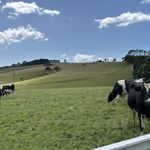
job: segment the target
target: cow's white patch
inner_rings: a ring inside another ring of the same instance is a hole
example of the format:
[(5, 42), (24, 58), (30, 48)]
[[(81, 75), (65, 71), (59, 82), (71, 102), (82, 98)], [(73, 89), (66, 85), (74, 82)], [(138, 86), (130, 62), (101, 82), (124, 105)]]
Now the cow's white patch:
[(4, 91), (8, 94), (12, 93), (12, 90), (8, 89), (7, 89)]
[(149, 92), (150, 87), (150, 83), (144, 83), (144, 86), (147, 92)]
[(141, 126), (144, 130), (145, 126), (144, 121), (144, 117), (145, 116), (141, 115)]
[(148, 94), (148, 99), (144, 102), (150, 103), (150, 96), (149, 98), (150, 94), (149, 96), (150, 92), (149, 94), (150, 87), (150, 83), (144, 83), (144, 86)]
[(137, 79), (134, 81), (138, 83), (139, 82), (143, 82), (143, 79), (145, 78), (139, 78), (141, 79)]
[(123, 94), (126, 94), (127, 93), (126, 89), (125, 80), (120, 80), (119, 79), (118, 84), (122, 86), (123, 90)]
[(144, 102), (150, 102), (150, 98), (149, 98)]

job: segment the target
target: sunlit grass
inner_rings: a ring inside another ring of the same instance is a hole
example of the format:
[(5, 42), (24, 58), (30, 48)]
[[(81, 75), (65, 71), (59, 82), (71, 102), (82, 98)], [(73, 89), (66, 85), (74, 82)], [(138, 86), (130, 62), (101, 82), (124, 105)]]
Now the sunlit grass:
[[(132, 116), (132, 112), (129, 108), (125, 99), (121, 99), (114, 105), (111, 103), (107, 104), (107, 95), (111, 87), (104, 87), (102, 88), (87, 88), (45, 89), (33, 89), (27, 90), (17, 89), (16, 93), (4, 98), (0, 100), (0, 145), (0, 149), (23, 149), (21, 150), (30, 149), (35, 150), (39, 149), (50, 150), (60, 149), (64, 150), (69, 149), (81, 149), (85, 150), (90, 149), (111, 143), (134, 137), (139, 136), (140, 132), (138, 125), (138, 120), (136, 128), (133, 128)], [(146, 133), (150, 131), (150, 128), (146, 124)]]

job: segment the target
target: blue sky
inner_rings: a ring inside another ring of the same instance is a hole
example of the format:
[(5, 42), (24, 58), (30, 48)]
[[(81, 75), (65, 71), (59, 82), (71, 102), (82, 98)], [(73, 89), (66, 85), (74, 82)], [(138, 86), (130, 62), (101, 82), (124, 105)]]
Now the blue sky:
[(76, 62), (91, 61), (102, 58), (115, 58), (120, 59), (125, 56), (130, 49), (144, 49), (149, 50), (150, 44), (149, 40), (150, 30), (150, 0), (60, 0), (24, 0), (20, 1), (16, 0), (1, 0), (0, 3), (0, 53), (0, 66), (8, 65), (26, 60), (30, 60), (39, 58), (58, 59), (62, 60), (66, 59), (70, 62)]

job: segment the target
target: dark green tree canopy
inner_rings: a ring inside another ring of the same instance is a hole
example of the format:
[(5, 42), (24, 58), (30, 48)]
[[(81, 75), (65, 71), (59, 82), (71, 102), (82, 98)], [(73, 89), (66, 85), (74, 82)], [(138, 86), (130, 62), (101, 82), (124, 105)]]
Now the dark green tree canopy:
[(133, 65), (133, 74), (134, 78), (144, 78), (149, 79), (150, 77), (150, 50), (146, 51), (147, 50), (141, 50), (138, 49), (134, 50), (130, 50), (127, 55), (123, 58), (123, 60), (131, 65)]

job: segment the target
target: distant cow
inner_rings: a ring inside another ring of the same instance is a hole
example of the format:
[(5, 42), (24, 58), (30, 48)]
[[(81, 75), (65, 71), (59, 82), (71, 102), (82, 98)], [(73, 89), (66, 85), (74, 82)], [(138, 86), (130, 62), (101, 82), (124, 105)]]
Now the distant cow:
[(15, 88), (15, 85), (14, 84), (10, 84), (8, 85), (4, 85), (3, 84), (2, 89), (4, 93), (4, 95), (10, 94), (10, 93), (14, 92)]
[(133, 114), (134, 124), (135, 126), (135, 112), (139, 113), (138, 114), (138, 116), (140, 124), (141, 133), (141, 135), (143, 131), (145, 126), (144, 123), (144, 116), (146, 116), (149, 120), (150, 116), (150, 82), (136, 82), (134, 81), (131, 83), (129, 88), (130, 88), (128, 96), (128, 103), (129, 107), (133, 110)]
[(115, 84), (111, 92), (109, 93), (107, 101), (110, 102), (114, 100), (120, 96), (127, 95), (125, 94), (129, 93), (129, 85), (134, 81), (139, 82), (143, 82), (143, 79), (130, 79), (128, 80), (118, 80)]

